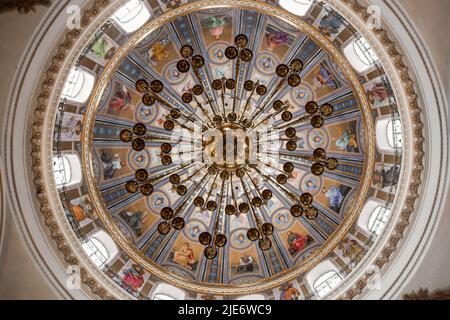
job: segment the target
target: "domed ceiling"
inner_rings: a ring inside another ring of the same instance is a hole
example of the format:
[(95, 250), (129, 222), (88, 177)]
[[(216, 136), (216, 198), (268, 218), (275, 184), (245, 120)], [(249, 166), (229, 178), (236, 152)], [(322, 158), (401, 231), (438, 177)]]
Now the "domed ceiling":
[[(353, 39), (360, 39), (355, 30), (329, 6), (315, 2), (304, 17), (294, 16), (278, 6), (254, 1), (231, 1), (226, 5), (214, 3), (187, 6), (177, 1), (157, 3), (146, 3), (153, 17), (135, 33), (127, 33), (111, 20), (104, 25), (77, 61), (86, 83), (90, 74), (96, 83), (89, 100), (79, 103), (65, 99), (56, 121), (55, 144), (59, 158), (75, 153), (82, 159), (83, 179), (77, 186), (66, 186), (59, 190), (67, 217), (82, 243), (97, 230), (103, 230), (114, 243), (118, 253), (99, 267), (133, 297), (145, 298), (153, 285), (161, 281), (194, 292), (233, 296), (259, 292), (279, 298), (290, 288), (304, 299), (315, 296), (305, 277), (306, 272), (324, 261), (332, 261), (342, 279), (361, 262), (381, 231), (365, 230), (361, 226), (361, 213), (370, 198), (388, 209), (394, 198), (401, 162), (399, 147), (392, 154), (383, 150), (375, 142), (377, 118), (396, 118), (395, 100), (381, 65), (374, 62), (369, 71), (358, 72), (343, 49)], [(69, 156), (60, 165), (71, 166)], [(130, 276), (140, 280), (130, 283)]]

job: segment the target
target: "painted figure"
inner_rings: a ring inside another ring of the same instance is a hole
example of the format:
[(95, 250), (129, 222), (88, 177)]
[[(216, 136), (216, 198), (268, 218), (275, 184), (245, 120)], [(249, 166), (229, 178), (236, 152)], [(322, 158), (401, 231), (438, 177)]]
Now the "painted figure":
[(280, 300), (298, 300), (300, 296), (300, 291), (294, 287), (292, 283), (288, 283), (283, 285), (282, 285), (280, 289)]
[(71, 139), (79, 137), (81, 133), (82, 129), (82, 121), (74, 116), (71, 116), (70, 118), (65, 121), (60, 132), (64, 134), (62, 138), (63, 139), (71, 140)]
[(144, 275), (145, 273), (142, 267), (134, 263), (131, 267), (124, 271), (124, 274), (123, 274), (121, 287), (127, 291), (127, 292), (132, 294), (137, 292), (139, 289), (144, 283)]
[(117, 90), (114, 95), (109, 104), (109, 113), (112, 114), (118, 114), (125, 111), (129, 109), (133, 110), (135, 106), (131, 105), (131, 98), (132, 100), (131, 94), (128, 90), (126, 86), (122, 85), (121, 84)]
[(131, 229), (135, 232), (138, 237), (142, 235), (142, 229), (141, 231), (142, 225), (142, 219), (144, 215), (145, 214), (141, 211), (132, 212), (130, 211), (123, 211), (118, 214), (124, 219), (124, 220)]
[(341, 206), (344, 199), (344, 195), (341, 192), (340, 187), (334, 186), (332, 186), (328, 188), (323, 188), (322, 192), (323, 192), (329, 203), (329, 208), (337, 212), (339, 212)]
[(198, 224), (194, 224), (190, 226), (190, 230), (189, 230), (191, 238), (193, 239), (197, 239), (199, 235), (202, 231), (202, 230)]
[(169, 43), (169, 39), (162, 39), (151, 46), (148, 51), (144, 55), (148, 62), (149, 62), (154, 66), (165, 59), (169, 57), (169, 53), (166, 49), (166, 47)]
[(289, 231), (288, 234), (287, 240), (289, 247), (289, 252), (292, 254), (296, 253), (303, 250), (306, 246), (310, 240), (310, 239), (309, 235), (303, 236), (299, 234)]
[(174, 251), (173, 261), (190, 270), (192, 270), (192, 268), (195, 263), (194, 252), (190, 246), (189, 243), (185, 242), (182, 246), (179, 251)]
[(106, 61), (112, 58), (116, 52), (116, 48), (111, 45), (104, 37), (99, 37), (94, 43), (91, 47), (90, 49), (93, 54), (102, 59)]
[(281, 32), (273, 31), (275, 32), (272, 32), (267, 35), (268, 48), (271, 52), (272, 51), (278, 47), (284, 45), (288, 44), (288, 34)]
[(356, 134), (350, 130), (345, 130), (341, 137), (337, 139), (335, 144), (338, 149), (347, 151), (348, 152), (358, 152), (358, 145), (356, 137)]
[(219, 40), (224, 31), (228, 19), (214, 16), (211, 16), (202, 21), (203, 25), (207, 27), (210, 33), (215, 39), (215, 40)]
[(119, 170), (123, 167), (125, 166), (125, 162), (121, 160), (119, 154), (115, 154), (112, 158), (109, 152), (102, 150), (101, 155), (101, 159), (103, 168), (104, 178), (105, 180), (112, 179), (114, 176), (117, 170)]
[(246, 241), (246, 239), (243, 233), (239, 233), (238, 237), (237, 235), (237, 240), (241, 245), (245, 243), (244, 242)]
[(311, 192), (317, 190), (319, 186), (318, 187), (318, 183), (315, 178), (309, 177), (304, 183), (303, 188), (305, 192)]
[(157, 0), (167, 9), (174, 9), (181, 5), (186, 0)]
[(331, 88), (336, 89), (339, 87), (338, 83), (335, 78), (335, 77), (329, 68), (323, 63), (321, 63), (313, 72), (314, 77), (313, 78), (314, 87), (317, 88)]
[(87, 218), (94, 220), (96, 219), (94, 207), (90, 201), (87, 197), (85, 197), (80, 200), (78, 204), (72, 206), (72, 211), (76, 220), (80, 222)]
[(353, 267), (357, 265), (358, 263), (362, 261), (366, 252), (362, 245), (361, 245), (355, 240), (346, 238), (343, 242), (339, 244), (339, 248), (342, 253), (343, 256), (350, 259), (352, 263), (351, 263)]
[(239, 259), (239, 262), (236, 271), (237, 273), (252, 272), (253, 272), (255, 268), (253, 262), (254, 262), (254, 258), (251, 256), (244, 253)]
[(289, 221), (286, 213), (279, 213), (276, 218), (276, 223), (280, 225), (284, 225), (288, 224)]
[(394, 166), (389, 169), (390, 170), (384, 170), (386, 169), (382, 168), (376, 171), (374, 177), (374, 184), (382, 189), (389, 187), (396, 186), (398, 182), (400, 173), (400, 169), (399, 166)]
[(368, 99), (372, 106), (378, 106), (384, 104), (389, 97), (387, 90), (383, 83), (379, 82), (377, 82), (371, 87), (367, 91)]
[(322, 33), (328, 37), (330, 37), (338, 34), (341, 27), (342, 27), (342, 23), (336, 15), (329, 13), (325, 15), (324, 15), (321, 20), (319, 24), (319, 29)]

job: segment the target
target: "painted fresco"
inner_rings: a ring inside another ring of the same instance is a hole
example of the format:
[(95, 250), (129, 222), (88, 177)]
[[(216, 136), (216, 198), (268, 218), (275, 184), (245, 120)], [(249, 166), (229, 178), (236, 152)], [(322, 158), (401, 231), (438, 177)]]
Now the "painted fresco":
[(308, 134), (307, 139), (307, 145), (306, 143), (307, 148), (305, 149), (314, 150), (320, 148), (328, 149), (330, 144), (330, 133), (324, 128), (320, 128), (316, 129), (311, 129)]
[(303, 251), (310, 245), (315, 241), (310, 235), (304, 226), (303, 226), (297, 219), (292, 228), (286, 231), (280, 232), (280, 236), (289, 252), (292, 258), (296, 258), (300, 256)]
[(376, 108), (388, 106), (392, 103), (395, 103), (394, 99), (389, 95), (390, 88), (387, 87), (387, 81), (381, 77), (379, 77), (367, 82), (364, 86), (369, 102), (372, 108)]
[(79, 198), (70, 201), (71, 209), (76, 221), (77, 221), (82, 225), (86, 224), (97, 219), (97, 216), (92, 203), (88, 195), (86, 195)]
[(172, 9), (178, 8), (179, 6), (188, 2), (188, 0), (157, 0), (158, 3), (163, 11), (166, 11)]
[(87, 55), (88, 58), (102, 66), (104, 66), (114, 55), (119, 46), (114, 40), (105, 33), (100, 32), (95, 35), (95, 39), (88, 52)]
[(376, 164), (373, 179), (374, 186), (386, 192), (391, 192), (396, 189), (400, 175), (400, 165)]
[(331, 124), (326, 128), (331, 138), (330, 152), (345, 153), (360, 153), (360, 147), (358, 139), (357, 120), (353, 120), (347, 122), (335, 124)]
[(295, 220), (288, 210), (287, 209), (283, 207), (283, 208), (279, 209), (272, 214), (272, 223), (276, 229), (282, 231), (287, 229), (291, 227), (293, 224)]
[(133, 89), (129, 88), (128, 86), (116, 81), (113, 84), (111, 97), (107, 100), (105, 105), (102, 110), (102, 112), (112, 116), (134, 120), (135, 108), (141, 104), (141, 99), (140, 95)]
[(209, 65), (211, 69), (211, 74), (214, 79), (219, 79), (223, 77), (230, 78), (232, 75), (233, 69), (233, 65), (231, 61), (225, 57), (225, 51), (230, 44), (222, 41), (218, 41), (211, 45), (207, 52), (210, 61)]
[(231, 42), (234, 37), (232, 28), (232, 24), (233, 18), (231, 13), (225, 12), (226, 13), (204, 14), (198, 14), (199, 21), (202, 28), (203, 35), (207, 47), (211, 45), (213, 42), (221, 40)]
[(337, 90), (342, 86), (339, 81), (338, 78), (330, 64), (325, 60), (324, 60), (312, 68), (310, 72), (303, 80), (310, 85), (313, 89), (316, 95), (316, 99), (320, 99), (320, 98)]
[(247, 228), (239, 228), (235, 230), (230, 234), (230, 246), (235, 249), (238, 250), (244, 250), (248, 248), (253, 244), (247, 237)]
[(196, 219), (189, 219), (189, 222), (188, 222), (183, 230), (184, 235), (190, 240), (194, 242), (198, 242), (199, 235), (204, 232), (207, 231), (207, 227), (203, 221)]
[(258, 255), (254, 245), (247, 249), (242, 251), (230, 250), (230, 263), (231, 267), (230, 272), (234, 278), (246, 275), (256, 274), (260, 274), (260, 269)]
[(346, 260), (350, 260), (349, 263), (352, 268), (359, 264), (364, 257), (367, 252), (367, 248), (366, 248), (362, 245), (355, 239), (348, 237), (347, 237), (339, 244), (338, 249), (340, 253)]
[(342, 21), (338, 15), (332, 12), (327, 10), (323, 10), (318, 17), (316, 21), (313, 25), (324, 35), (330, 40), (333, 41), (345, 27)]
[(296, 36), (295, 34), (292, 34), (284, 30), (280, 27), (273, 24), (267, 24), (265, 31), (265, 37), (261, 47), (262, 50), (267, 50), (271, 52), (280, 59), (282, 59), (288, 51), (290, 46), (294, 43)]
[(305, 193), (309, 193), (313, 195), (314, 196), (319, 193), (322, 187), (322, 177), (319, 177), (312, 174), (308, 174), (303, 177), (303, 178), (300, 184), (300, 189)]
[(118, 274), (122, 282), (121, 287), (127, 292), (135, 297), (139, 296), (140, 293), (149, 277), (149, 274), (145, 271), (143, 267), (139, 265), (134, 263), (131, 260), (126, 263)]
[(155, 214), (150, 214), (146, 207), (145, 199), (140, 199), (140, 200), (118, 211), (116, 215), (119, 219), (123, 221), (128, 228), (133, 232), (135, 238), (139, 239), (142, 235), (146, 234), (153, 225), (160, 218)]
[(101, 162), (102, 176), (103, 180), (109, 180), (124, 175), (129, 174), (132, 172), (126, 162), (128, 156), (129, 150), (125, 148), (121, 149), (99, 149), (98, 153), (100, 156)]
[(191, 272), (196, 272), (198, 267), (200, 257), (202, 257), (203, 252), (202, 248), (204, 248), (199, 244), (194, 244), (183, 236), (180, 236), (173, 245), (167, 260)]
[(145, 46), (145, 47), (141, 54), (147, 63), (156, 71), (161, 74), (165, 65), (170, 62), (178, 58), (178, 51), (175, 47), (168, 34), (164, 33), (149, 44)]
[(323, 180), (323, 187), (320, 193), (314, 198), (319, 202), (326, 207), (335, 212), (339, 214), (343, 204), (346, 196), (348, 195), (351, 190), (351, 187), (343, 184), (337, 181), (332, 180), (325, 178)]
[(146, 198), (146, 205), (148, 210), (153, 213), (157, 215), (159, 215), (161, 210), (165, 207), (169, 207), (172, 205), (171, 198), (166, 190), (156, 189), (151, 195)]
[(60, 125), (58, 129), (60, 136), (61, 141), (79, 141), (81, 136), (82, 130), (82, 126), (83, 116), (79, 114), (76, 114), (68, 112), (64, 112), (62, 119), (60, 113), (57, 114), (57, 118), (56, 123)]

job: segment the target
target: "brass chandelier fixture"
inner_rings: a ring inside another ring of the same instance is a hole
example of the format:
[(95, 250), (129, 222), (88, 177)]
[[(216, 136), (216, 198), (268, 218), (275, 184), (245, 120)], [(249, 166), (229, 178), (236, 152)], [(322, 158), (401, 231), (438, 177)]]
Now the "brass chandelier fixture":
[[(166, 134), (162, 134), (158, 131), (150, 132), (145, 124), (139, 122), (131, 129), (121, 130), (120, 140), (130, 144), (135, 151), (144, 150), (147, 142), (160, 144), (161, 164), (167, 168), (152, 176), (147, 169), (137, 169), (134, 179), (126, 183), (126, 190), (130, 193), (140, 192), (147, 197), (153, 193), (155, 184), (168, 178), (174, 190), (181, 198), (176, 207), (165, 207), (160, 211), (161, 220), (157, 229), (160, 234), (166, 235), (172, 230), (182, 230), (186, 223), (184, 216), (195, 207), (211, 212), (214, 223), (210, 230), (200, 234), (199, 242), (205, 246), (204, 255), (209, 259), (215, 259), (219, 249), (227, 245), (228, 239), (225, 233), (226, 216), (246, 214), (251, 226), (246, 233), (249, 241), (257, 241), (261, 250), (269, 250), (272, 246), (271, 238), (275, 227), (264, 219), (263, 208), (275, 194), (289, 204), (292, 217), (304, 217), (311, 220), (318, 218), (319, 211), (314, 205), (313, 196), (308, 193), (298, 194), (295, 188), (290, 188), (286, 185), (295, 169), (295, 164), (288, 159), (299, 159), (304, 164), (310, 164), (312, 174), (319, 176), (327, 170), (335, 170), (338, 166), (338, 160), (328, 156), (324, 149), (316, 149), (311, 156), (297, 153), (297, 126), (309, 121), (313, 128), (321, 128), (326, 120), (334, 111), (330, 104), (319, 105), (313, 101), (306, 103), (304, 115), (295, 118), (289, 110), (290, 104), (286, 101), (282, 101), (277, 98), (285, 89), (298, 87), (301, 83), (302, 61), (294, 58), (289, 65), (281, 64), (276, 68), (277, 81), (270, 89), (258, 81), (244, 80), (246, 65), (253, 59), (253, 52), (247, 48), (248, 38), (241, 33), (235, 37), (235, 45), (225, 49), (225, 56), (234, 62), (233, 78), (220, 78), (208, 83), (204, 57), (194, 54), (194, 47), (185, 44), (179, 52), (183, 58), (177, 64), (178, 71), (182, 73), (192, 72), (197, 84), (182, 95), (183, 108), (176, 108), (163, 94), (164, 86), (161, 80), (148, 81), (144, 79), (136, 81), (136, 89), (143, 95), (142, 103), (152, 107), (158, 102), (170, 111), (163, 124)], [(176, 152), (181, 160), (173, 161)]]

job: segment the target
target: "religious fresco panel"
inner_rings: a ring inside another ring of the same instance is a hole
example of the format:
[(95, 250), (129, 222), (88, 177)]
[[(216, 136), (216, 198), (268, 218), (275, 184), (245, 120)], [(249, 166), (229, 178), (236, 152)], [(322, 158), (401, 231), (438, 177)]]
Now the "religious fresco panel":
[(352, 188), (350, 186), (346, 185), (339, 181), (333, 180), (327, 178), (323, 178), (323, 186), (320, 192), (316, 195), (315, 200), (320, 203), (325, 207), (328, 208), (338, 214), (342, 211), (341, 210), (345, 197), (349, 194)]
[(96, 149), (96, 153), (100, 156), (101, 164), (102, 180), (105, 181), (132, 174), (133, 173), (131, 169), (127, 164), (128, 155), (130, 151), (129, 148), (123, 147), (121, 148), (100, 148)]

